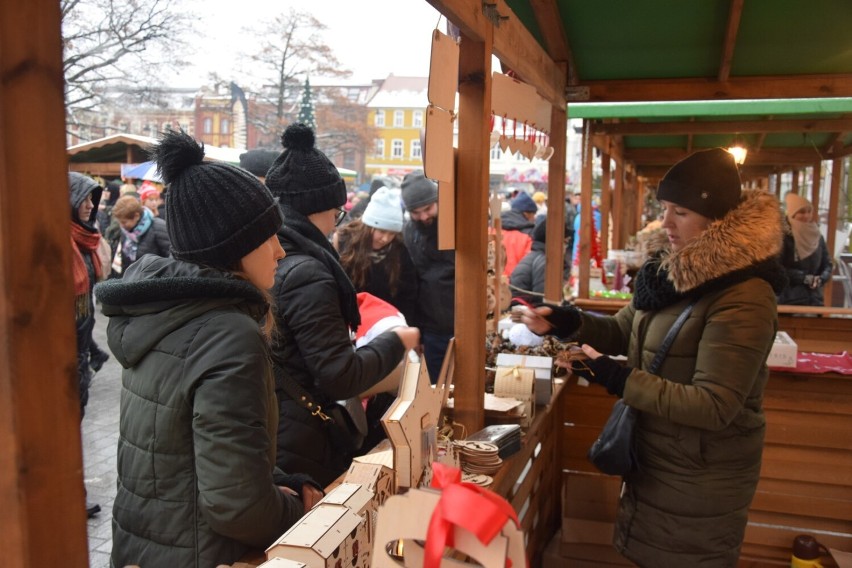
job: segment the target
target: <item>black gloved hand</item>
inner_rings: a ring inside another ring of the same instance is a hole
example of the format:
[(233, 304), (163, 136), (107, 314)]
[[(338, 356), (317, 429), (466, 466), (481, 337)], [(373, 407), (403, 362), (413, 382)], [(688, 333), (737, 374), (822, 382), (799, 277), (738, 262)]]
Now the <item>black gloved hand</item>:
[(627, 378), (633, 368), (624, 366), (607, 356), (601, 356), (595, 359), (579, 359), (572, 361), (571, 368), (573, 373), (584, 378), (590, 382), (604, 386), (610, 394), (615, 395), (622, 399)]
[(581, 313), (575, 306), (558, 306), (548, 305), (552, 310), (552, 314), (542, 317), (553, 326), (551, 333), (563, 338), (570, 337), (578, 331), (582, 322)]
[(286, 487), (295, 491), (301, 496), (304, 485), (310, 485), (324, 493), (324, 490), (313, 478), (306, 474), (297, 473), (293, 474), (286, 474), (277, 471), (273, 476), (275, 484)]

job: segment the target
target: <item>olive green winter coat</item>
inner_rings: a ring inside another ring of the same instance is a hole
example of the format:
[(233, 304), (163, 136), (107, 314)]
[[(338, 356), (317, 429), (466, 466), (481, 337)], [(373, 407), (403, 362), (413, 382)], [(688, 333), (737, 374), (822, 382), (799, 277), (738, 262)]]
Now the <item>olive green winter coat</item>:
[(109, 347), (124, 368), (122, 376), (117, 492), (113, 510), (113, 566), (137, 565), (147, 568), (206, 568), (235, 562), (251, 547), (267, 547), (304, 514), (301, 498), (283, 495), (273, 480), (277, 410), (269, 352), (257, 322), (267, 313), (267, 302), (254, 286), (220, 271), (169, 258), (148, 255), (135, 262), (121, 280), (111, 280), (96, 287), (96, 294), (110, 320), (108, 328)]
[[(723, 567), (736, 565), (747, 519), (747, 512), (759, 478), (765, 423), (761, 402), (769, 371), (765, 364), (778, 324), (774, 290), (781, 272), (775, 258), (781, 246), (780, 214), (776, 198), (770, 194), (745, 191), (739, 206), (678, 252), (664, 251), (659, 276), (667, 279), (674, 292), (666, 301), (654, 296), (655, 290), (636, 290), (660, 304), (656, 309), (637, 309), (635, 301), (610, 318), (585, 315), (578, 339), (609, 355), (627, 355), (627, 365), (633, 367), (624, 389), (624, 402), (642, 412), (636, 434), (641, 471), (626, 478), (626, 491), (620, 502), (613, 544), (625, 556), (642, 567)], [(674, 321), (693, 296), (699, 300), (673, 343), (656, 376), (646, 371)]]

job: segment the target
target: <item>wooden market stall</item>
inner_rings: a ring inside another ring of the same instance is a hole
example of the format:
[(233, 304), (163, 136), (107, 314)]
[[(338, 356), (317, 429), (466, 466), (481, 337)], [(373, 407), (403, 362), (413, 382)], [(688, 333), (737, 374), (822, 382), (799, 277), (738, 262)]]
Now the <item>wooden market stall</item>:
[[(549, 129), (554, 152), (549, 171), (550, 218), (561, 220), (565, 175), (567, 107), (577, 101), (605, 102), (706, 100), (710, 99), (852, 97), (851, 5), (840, 0), (720, 1), (681, 4), (660, 0), (643, 0), (612, 8), (611, 3), (544, 0), (427, 0), (461, 30), (456, 191), (453, 195), (457, 260), (456, 324), (458, 354), (455, 373), (457, 417), (472, 432), (483, 425), (485, 280), (489, 132), (492, 56), (552, 105)], [(0, 2), (0, 228), (2, 309), (0, 313), (0, 499), (0, 550), (8, 566), (86, 566), (87, 556), (78, 401), (73, 388), (74, 361), (70, 267), (66, 208), (50, 206), (68, 200), (59, 2), (52, 0)], [(608, 148), (617, 165), (609, 170), (617, 190), (612, 197), (623, 216), (612, 219), (612, 230), (626, 236), (644, 185), (629, 157), (614, 146)], [(545, 460), (528, 482), (540, 500), (558, 495), (559, 476), (550, 475)], [(583, 169), (583, 232), (586, 243), (590, 224), (592, 171)], [(561, 263), (549, 262), (546, 296), (561, 299)], [(548, 258), (559, 259), (560, 222), (548, 223)], [(539, 548), (551, 527), (539, 519), (528, 528), (532, 547)], [(850, 152), (846, 129), (832, 144), (834, 160)], [(850, 532), (848, 508), (835, 513), (835, 527)], [(777, 500), (772, 505), (781, 516), (802, 502)], [(814, 330), (815, 340), (831, 336), (836, 330)], [(559, 414), (541, 414), (541, 424), (554, 423)], [(829, 396), (843, 396), (826, 381)], [(691, 141), (680, 152), (702, 146)], [(38, 188), (37, 201), (27, 188)], [(527, 450), (538, 456), (537, 443)], [(841, 476), (838, 485), (850, 484)]]

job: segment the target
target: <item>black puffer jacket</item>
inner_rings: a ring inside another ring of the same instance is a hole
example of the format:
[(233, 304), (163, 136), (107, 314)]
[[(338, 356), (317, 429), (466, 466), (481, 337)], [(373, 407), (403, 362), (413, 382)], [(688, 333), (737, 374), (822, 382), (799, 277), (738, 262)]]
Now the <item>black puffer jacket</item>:
[(455, 254), (455, 250), (438, 250), (437, 229), (437, 222), (427, 228), (413, 221), (409, 221), (404, 225), (403, 232), (404, 241), (414, 263), (419, 279), (417, 307), (415, 320), (413, 324), (425, 331), (452, 335), (454, 331)]
[[(147, 256), (136, 262), (121, 280), (113, 279), (96, 286), (95, 292), (109, 320), (108, 337), (110, 349), (122, 366), (117, 493), (113, 510), (112, 566), (207, 568), (235, 562), (251, 548), (266, 547), (303, 516), (302, 499), (282, 494), (273, 478), (277, 411), (268, 348), (257, 323), (267, 311), (267, 303), (254, 286), (223, 273), (178, 260)], [(278, 483), (301, 489), (278, 479)]]
[(278, 464), (283, 470), (307, 473), (325, 487), (347, 469), (353, 456), (333, 447), (324, 422), (287, 394), (282, 385), (284, 381), (295, 381), (310, 393), (317, 403), (327, 409), (336, 401), (357, 396), (381, 380), (401, 361), (405, 349), (399, 337), (392, 331), (381, 334), (367, 345), (355, 351), (345, 313), (349, 294), (352, 294), (351, 305), (357, 308), (351, 283), (341, 282), (342, 269), (331, 271), (331, 262), (337, 263), (336, 253), (318, 229), (298, 213), (285, 211), (285, 225), (279, 232), (279, 239), (287, 254), (279, 265), (273, 290), (278, 336), (274, 350), (276, 389), (280, 403), (280, 421), (278, 435)]
[(790, 284), (778, 295), (778, 304), (820, 306), (824, 305), (823, 285), (813, 288), (805, 284), (804, 280), (807, 275), (819, 276), (823, 284), (830, 279), (833, 268), (827, 246), (824, 240), (820, 235), (819, 243), (815, 251), (805, 258), (797, 258), (795, 241), (789, 223), (785, 221), (783, 247), (780, 258), (781, 263), (785, 270)]

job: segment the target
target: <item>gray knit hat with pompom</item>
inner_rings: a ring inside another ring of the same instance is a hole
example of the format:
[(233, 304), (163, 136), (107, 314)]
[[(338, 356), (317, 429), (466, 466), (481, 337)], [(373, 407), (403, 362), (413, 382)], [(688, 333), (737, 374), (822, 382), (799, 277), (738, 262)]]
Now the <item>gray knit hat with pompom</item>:
[(253, 251), (277, 232), (282, 224), (282, 216), (277, 203), (266, 187), (253, 175), (241, 168), (221, 162), (204, 162), (204, 147), (183, 131), (169, 131), (163, 134), (150, 153), (163, 179), (168, 185), (166, 215), (167, 230), (171, 241), (171, 253), (175, 258), (227, 270), (233, 270), (244, 256)]

